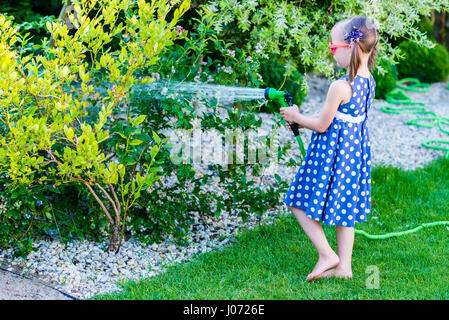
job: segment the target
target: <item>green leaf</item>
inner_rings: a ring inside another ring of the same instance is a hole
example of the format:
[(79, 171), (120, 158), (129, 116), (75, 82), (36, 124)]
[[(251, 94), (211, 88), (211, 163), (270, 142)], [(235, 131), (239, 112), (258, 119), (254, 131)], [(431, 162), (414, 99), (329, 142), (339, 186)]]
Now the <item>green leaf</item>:
[(139, 116), (135, 119), (132, 121), (132, 126), (136, 126), (140, 124), (145, 120), (146, 116), (147, 115), (141, 115)]
[(119, 134), (122, 138), (126, 140), (127, 138), (123, 133), (119, 132), (116, 133)]
[(139, 172), (137, 172), (136, 177), (136, 181), (138, 186), (140, 187), (142, 185), (143, 181), (143, 180)]
[(151, 140), (151, 138), (148, 134), (144, 133), (138, 133), (133, 136), (136, 138), (142, 140), (145, 142), (147, 142)]
[(157, 144), (160, 144), (161, 139), (160, 138), (154, 130), (153, 133), (153, 137)]
[(67, 138), (71, 141), (73, 140), (74, 134), (74, 130), (70, 127), (64, 127), (64, 132)]
[(123, 179), (125, 174), (125, 166), (120, 164), (119, 167), (119, 173), (121, 178)]
[(37, 106), (34, 106), (30, 108), (27, 110), (27, 116), (34, 115), (34, 114), (37, 110)]
[(136, 185), (134, 181), (132, 181), (131, 186), (131, 193), (134, 194), (136, 189)]
[(126, 165), (128, 166), (132, 165), (136, 163), (136, 156), (130, 155), (129, 155), (124, 158), (124, 160)]
[(129, 191), (129, 187), (131, 183), (132, 182), (130, 182), (126, 184), (122, 190), (123, 197), (124, 196), (126, 196), (127, 195)]
[(156, 145), (152, 147), (150, 153), (151, 157), (154, 158), (158, 152), (159, 150), (158, 146)]
[(139, 145), (143, 143), (144, 141), (137, 139), (136, 140), (132, 140), (129, 145), (133, 146), (135, 145)]
[(281, 178), (278, 174), (275, 173), (274, 175), (276, 180), (279, 182), (281, 182), (282, 179)]

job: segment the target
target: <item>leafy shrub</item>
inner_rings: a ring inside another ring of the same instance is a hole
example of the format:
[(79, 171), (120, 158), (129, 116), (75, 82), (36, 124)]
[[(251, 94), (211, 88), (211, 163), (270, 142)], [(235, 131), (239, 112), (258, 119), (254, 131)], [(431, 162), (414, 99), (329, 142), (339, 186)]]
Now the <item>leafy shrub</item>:
[(400, 43), (399, 46), (400, 50), (404, 53), (405, 58), (399, 62), (398, 68), (399, 78), (403, 78), (412, 77), (417, 78), (422, 82), (432, 83), (433, 82), (441, 82), (446, 80), (449, 74), (449, 54), (443, 45), (436, 43), (434, 48), (430, 49), (409, 40), (407, 40)]
[(265, 52), (270, 55), (280, 55), (287, 66), (287, 72), (297, 69), (304, 73), (312, 71), (317, 74), (332, 75), (334, 71), (333, 60), (328, 58), (329, 54), (328, 44), (330, 30), (337, 22), (348, 17), (348, 8), (351, 7), (351, 16), (367, 14), (375, 22), (381, 36), (379, 41), (380, 55), (391, 61), (397, 61), (399, 57), (398, 52), (385, 35), (401, 38), (403, 35), (415, 40), (422, 45), (427, 45), (430, 41), (417, 29), (416, 24), (422, 16), (430, 16), (433, 9), (437, 11), (444, 10), (445, 6), (442, 1), (425, 2), (402, 0), (396, 0), (392, 6), (385, 1), (375, 2), (369, 0), (351, 1), (300, 1), (296, 0), (264, 1), (230, 0), (197, 0), (211, 11), (220, 13), (220, 18), (214, 27), (219, 33), (219, 37), (224, 37), (241, 47), (247, 47), (252, 51), (257, 50), (257, 44), (262, 43)]
[(38, 238), (58, 239), (64, 243), (76, 239), (103, 240), (107, 235), (107, 222), (102, 213), (95, 204), (95, 200), (90, 198), (88, 192), (73, 185), (61, 186), (57, 189), (47, 186), (34, 187), (32, 193), (28, 193), (28, 189), (22, 185), (12, 189), (6, 189), (7, 180), (2, 180), (0, 188), (0, 247), (12, 247), (16, 249), (15, 255), (26, 256), (32, 248), (33, 239)]
[(18, 38), (15, 45), (21, 50), (23, 54), (28, 53), (34, 53), (34, 55), (43, 54), (42, 43), (48, 41), (49, 32), (46, 27), (47, 22), (53, 22), (57, 19), (53, 16), (58, 14), (63, 5), (61, 0), (37, 0), (33, 1), (29, 0), (21, 1), (3, 0), (1, 6), (1, 10), (7, 19), (13, 21), (17, 25), (19, 33), (16, 34)]
[[(376, 90), (375, 94), (377, 99), (385, 99), (387, 93), (394, 89), (395, 85), (398, 80), (398, 75), (397, 66), (384, 59), (380, 59), (374, 69), (372, 74), (376, 82)], [(384, 71), (383, 75), (379, 69), (379, 65)]]
[[(141, 125), (146, 116), (131, 117), (128, 90), (137, 80), (135, 76), (140, 67), (153, 65), (164, 47), (172, 45), (174, 40), (180, 36), (175, 29), (178, 20), (191, 4), (184, 0), (177, 9), (178, 2), (153, 1), (150, 5), (144, 1), (130, 2), (124, 0), (112, 1), (83, 2), (74, 6), (78, 19), (72, 13), (69, 18), (78, 30), (71, 36), (66, 25), (59, 22), (47, 22), (46, 26), (55, 41), (55, 47), (43, 47), (45, 54), (36, 56), (32, 53), (26, 54), (17, 49), (17, 27), (10, 21), (0, 14), (0, 98), (2, 133), (0, 140), (0, 174), (7, 174), (5, 186), (8, 190), (21, 189), (30, 194), (43, 186), (50, 186), (54, 190), (61, 186), (70, 184), (85, 188), (97, 202), (108, 222), (107, 231), (110, 235), (109, 251), (120, 249), (121, 241), (117, 244), (121, 228), (122, 236), (128, 211), (140, 197), (141, 192), (152, 186), (159, 177), (155, 172), (159, 170), (155, 157), (167, 140), (163, 140), (153, 131), (151, 135), (141, 134)], [(140, 158), (145, 152), (149, 153), (146, 163), (136, 168)], [(110, 46), (111, 40), (119, 38), (119, 50), (112, 50)], [(115, 24), (121, 12), (126, 15), (126, 24)], [(93, 9), (100, 10), (103, 14), (87, 19)], [(95, 90), (106, 83), (103, 96)], [(100, 111), (94, 114), (89, 112), (93, 105)], [(170, 22), (165, 19), (169, 12), (174, 14)], [(85, 62), (86, 55), (90, 56), (90, 63)]]
[(38, 20), (45, 16), (52, 15), (57, 15), (63, 6), (63, 2), (68, 0), (23, 0), (19, 1), (15, 0), (1, 0), (1, 12), (6, 15), (13, 16), (14, 18), (14, 22), (20, 25), (24, 22), (33, 22)]
[(24, 54), (32, 54), (36, 56), (40, 54), (44, 54), (44, 49), (48, 44), (48, 37), (49, 32), (46, 27), (47, 23), (51, 23), (55, 22), (55, 17), (51, 16), (45, 16), (33, 21), (25, 21), (18, 25), (20, 33), (18, 36), (16, 45), (20, 51)]

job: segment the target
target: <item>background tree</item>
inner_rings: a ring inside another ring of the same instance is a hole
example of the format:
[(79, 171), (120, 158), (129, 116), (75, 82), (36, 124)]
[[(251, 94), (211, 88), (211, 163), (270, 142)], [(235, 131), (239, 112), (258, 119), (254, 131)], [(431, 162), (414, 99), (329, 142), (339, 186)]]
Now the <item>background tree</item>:
[(444, 45), (449, 52), (449, 13), (446, 11), (439, 11), (433, 10), (434, 30), (434, 37), (437, 42)]

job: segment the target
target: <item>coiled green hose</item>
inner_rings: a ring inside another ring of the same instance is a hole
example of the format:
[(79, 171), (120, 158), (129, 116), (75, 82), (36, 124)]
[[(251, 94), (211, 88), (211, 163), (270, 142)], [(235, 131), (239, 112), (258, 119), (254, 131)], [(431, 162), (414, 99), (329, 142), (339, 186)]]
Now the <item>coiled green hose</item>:
[[(396, 82), (396, 88), (386, 94), (386, 101), (392, 104), (397, 104), (420, 105), (415, 107), (403, 107), (381, 106), (380, 108), (383, 112), (395, 114), (404, 113), (429, 114), (433, 116), (425, 117), (419, 117), (406, 121), (407, 124), (423, 127), (431, 128), (437, 125), (442, 132), (449, 134), (449, 131), (442, 128), (442, 125), (449, 125), (449, 117), (439, 116), (434, 113), (435, 112), (425, 110), (426, 104), (419, 102), (415, 102), (402, 91), (403, 90), (425, 93), (429, 90), (430, 85), (426, 83), (421, 83), (417, 78), (404, 78)], [(355, 233), (365, 236), (369, 239), (378, 240), (415, 233), (423, 228), (444, 225), (449, 225), (449, 221), (434, 221), (436, 222), (424, 223), (412, 229), (379, 235), (372, 235), (362, 230), (354, 229)], [(428, 144), (435, 142), (449, 144), (449, 140), (440, 140), (430, 139), (425, 141), (421, 144), (427, 148), (446, 151), (444, 157), (449, 160), (449, 148), (434, 146)], [(420, 121), (432, 121), (432, 124), (421, 124)], [(447, 86), (449, 90), (449, 82)]]
[[(433, 128), (436, 124), (442, 132), (449, 134), (449, 130), (444, 130), (443, 125), (449, 125), (449, 117), (439, 116), (434, 113), (435, 112), (425, 110), (427, 104), (419, 102), (415, 102), (402, 91), (404, 90), (424, 93), (429, 90), (430, 85), (426, 83), (421, 83), (417, 78), (404, 78), (396, 82), (396, 88), (386, 94), (386, 101), (392, 104), (421, 105), (419, 106), (396, 107), (388, 106), (381, 106), (380, 108), (383, 112), (395, 114), (403, 113), (422, 114), (429, 114), (432, 116), (426, 117), (418, 117), (407, 121), (406, 123), (417, 126), (429, 128)], [(427, 139), (421, 145), (427, 148), (446, 151), (444, 157), (449, 160), (449, 148), (430, 145), (430, 143), (442, 143), (449, 144), (449, 140)], [(418, 122), (427, 122), (431, 121), (431, 124), (423, 124)]]

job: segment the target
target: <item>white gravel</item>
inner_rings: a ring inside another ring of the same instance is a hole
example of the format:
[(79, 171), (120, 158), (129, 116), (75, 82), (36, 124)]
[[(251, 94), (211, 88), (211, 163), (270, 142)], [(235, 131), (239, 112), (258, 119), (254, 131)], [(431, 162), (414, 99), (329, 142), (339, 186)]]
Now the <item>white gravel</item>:
[[(218, 219), (210, 216), (200, 217), (194, 211), (195, 224), (190, 226), (188, 242), (188, 246), (180, 247), (175, 245), (171, 237), (166, 237), (162, 243), (146, 246), (132, 240), (125, 241), (118, 255), (104, 251), (107, 243), (98, 243), (86, 241), (73, 241), (65, 247), (58, 241), (38, 241), (33, 244), (36, 249), (25, 259), (11, 257), (11, 250), (0, 251), (0, 260), (11, 270), (19, 267), (23, 274), (41, 279), (78, 298), (87, 298), (96, 294), (118, 290), (117, 282), (127, 279), (135, 279), (153, 276), (165, 271), (166, 265), (191, 260), (193, 255), (221, 248), (234, 241), (238, 230), (251, 229), (260, 223), (269, 225), (279, 216), (289, 215), (283, 206), (267, 210), (260, 218), (251, 214), (246, 223), (234, 212), (222, 214)], [(439, 130), (437, 126), (431, 129), (404, 124), (407, 120), (419, 116), (411, 114), (389, 114), (381, 111), (380, 106), (388, 104), (384, 101), (377, 99), (369, 111), (368, 122), (373, 166), (384, 164), (409, 170), (421, 167), (443, 155), (443, 151), (425, 148), (420, 144), (427, 139), (435, 139), (448, 140), (448, 136)], [(427, 103), (427, 109), (433, 111), (438, 115), (449, 117), (449, 92), (446, 83), (433, 83), (428, 93), (406, 92), (413, 100)], [(319, 112), (323, 105), (330, 81), (310, 74), (309, 79), (310, 93), (300, 109), (305, 114), (314, 114)], [(298, 152), (296, 140), (291, 132), (281, 127), (281, 144), (292, 140), (293, 148), (292, 152)], [(291, 180), (297, 172), (297, 168), (288, 168), (281, 165), (277, 172), (287, 181)], [(272, 115), (262, 113), (263, 130), (270, 132), (272, 123)], [(306, 149), (310, 141), (312, 131), (303, 129), (302, 137)], [(206, 188), (210, 191), (220, 192), (216, 176), (214, 182)], [(254, 178), (263, 186), (270, 182), (270, 176), (262, 178)], [(202, 167), (196, 165), (197, 170)]]
[(201, 216), (192, 212), (195, 222), (189, 229), (188, 246), (177, 246), (174, 242), (172, 237), (166, 237), (163, 242), (146, 246), (133, 240), (124, 241), (119, 254), (106, 252), (107, 243), (99, 243), (87, 241), (75, 241), (68, 243), (66, 247), (58, 241), (51, 242), (42, 240), (36, 241), (32, 246), (38, 250), (30, 253), (27, 259), (19, 258), (12, 259), (12, 249), (0, 251), (0, 261), (5, 260), (9, 265), (8, 270), (13, 271), (21, 270), (21, 274), (34, 277), (47, 283), (77, 298), (87, 298), (99, 293), (104, 293), (119, 290), (118, 282), (128, 279), (138, 279), (144, 277), (151, 277), (165, 271), (167, 266), (192, 259), (193, 255), (208, 252), (215, 249), (219, 249), (234, 241), (239, 231), (251, 229), (260, 224), (271, 224), (280, 216), (286, 215), (287, 211), (280, 207), (268, 210), (261, 216), (251, 215), (244, 224), (239, 216), (225, 213), (217, 219), (212, 216)]

